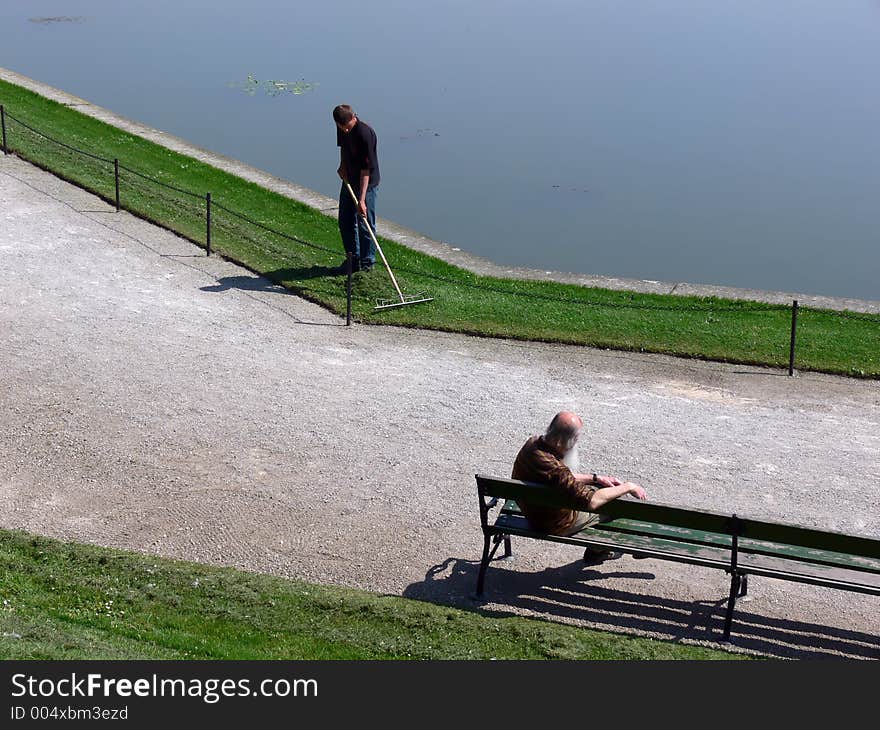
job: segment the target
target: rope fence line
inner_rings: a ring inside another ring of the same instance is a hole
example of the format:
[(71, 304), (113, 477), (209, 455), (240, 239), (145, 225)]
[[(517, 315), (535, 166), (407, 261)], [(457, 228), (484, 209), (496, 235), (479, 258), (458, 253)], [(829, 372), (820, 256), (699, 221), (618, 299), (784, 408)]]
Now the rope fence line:
[(825, 317), (845, 319), (857, 321), (862, 321), (878, 323), (878, 316), (874, 314), (858, 312), (823, 309), (811, 309), (805, 310), (801, 309), (801, 316), (812, 317)]
[[(228, 236), (236, 236), (247, 239), (248, 243), (257, 251), (265, 252), (291, 263), (291, 247), (286, 243), (290, 240), (290, 236), (278, 234), (285, 241), (279, 241), (272, 236), (260, 235), (259, 230), (267, 231), (273, 234), (273, 230), (264, 226), (254, 225), (255, 230), (235, 225), (235, 221), (230, 221), (223, 215), (217, 215), (218, 210), (222, 214), (229, 213), (228, 209), (212, 200), (211, 205), (213, 212), (212, 221), (214, 230)], [(341, 252), (314, 246), (319, 250), (328, 252), (335, 257), (339, 256)]]
[[(719, 314), (728, 312), (751, 314), (792, 312), (790, 375), (793, 371), (797, 316), (803, 320), (817, 318), (842, 319), (878, 323), (877, 315), (849, 311), (800, 309), (796, 300), (792, 305), (752, 302), (722, 302), (683, 306), (617, 301), (600, 301), (565, 297), (524, 290), (518, 290), (476, 281), (471, 282), (406, 267), (396, 267), (397, 271), (418, 278), (436, 281), (468, 289), (538, 301), (585, 307), (666, 312)], [(162, 181), (120, 163), (119, 159), (108, 159), (66, 143), (48, 135), (10, 114), (0, 104), (0, 118), (2, 122), (2, 149), (7, 155), (10, 149), (6, 123), (7, 119), (36, 135), (74, 153), (114, 167), (116, 206), (120, 210), (120, 170), (161, 187), (189, 197), (204, 205), (204, 215), (207, 220), (204, 246), (210, 256), (212, 249), (212, 210), (219, 210), (251, 226), (287, 241), (329, 254), (338, 255), (340, 251), (307, 240), (301, 237), (280, 231), (219, 203), (208, 193), (197, 193)], [(241, 232), (252, 244), (265, 251), (283, 256), (286, 252), (266, 241), (245, 233)], [(237, 234), (228, 226), (219, 225), (215, 217), (214, 226), (228, 235)], [(166, 204), (181, 206), (181, 202), (166, 199)], [(355, 295), (355, 301), (365, 297)], [(175, 218), (169, 210), (168, 217)]]
[[(686, 307), (622, 302), (602, 302), (578, 299), (572, 299), (524, 291), (518, 291), (490, 285), (464, 281), (426, 272), (398, 266), (394, 270), (415, 276), (447, 283), (463, 287), (540, 300), (586, 306), (679, 312), (684, 311), (715, 313), (725, 312), (758, 313), (774, 311), (779, 312), (789, 312), (793, 307), (787, 304), (756, 302), (742, 299), (740, 303), (709, 304), (702, 306), (690, 305)], [(879, 321), (876, 314), (825, 309), (807, 310), (810, 316), (816, 315), (873, 322)]]
[(684, 311), (714, 313), (724, 312), (757, 313), (772, 311), (789, 311), (791, 306), (781, 304), (744, 302), (740, 305), (716, 305), (677, 307), (670, 306), (620, 302), (604, 302), (558, 297), (525, 291), (518, 291), (485, 284), (466, 282), (403, 267), (396, 267), (397, 271), (419, 277), (453, 284), (459, 286), (513, 296), (517, 296), (544, 301), (586, 306), (657, 311), (680, 312)]
[(121, 174), (119, 180), (121, 189), (127, 193), (130, 202), (134, 197), (142, 204), (149, 207), (166, 208), (171, 219), (178, 216), (183, 212), (200, 215), (204, 213), (205, 196), (191, 195), (181, 196), (178, 191), (171, 187), (164, 185), (154, 185), (152, 180), (142, 175), (130, 176), (129, 171), (120, 165)]
[(179, 193), (190, 196), (203, 201), (204, 196), (175, 186), (161, 181), (146, 175), (121, 164), (119, 164), (119, 169), (128, 172), (148, 181), (158, 185), (172, 190)]
[(102, 162), (109, 164), (113, 164), (113, 160), (107, 159), (86, 151), (79, 149), (68, 144), (55, 139), (21, 121), (6, 111), (5, 116), (30, 131), (60, 146)]
[(227, 213), (248, 223), (265, 231), (291, 241), (296, 242), (314, 249), (335, 254), (339, 254), (338, 250), (331, 249), (305, 240), (293, 235), (278, 231), (251, 219), (244, 215), (231, 210), (215, 201), (212, 201), (213, 206), (222, 210)]

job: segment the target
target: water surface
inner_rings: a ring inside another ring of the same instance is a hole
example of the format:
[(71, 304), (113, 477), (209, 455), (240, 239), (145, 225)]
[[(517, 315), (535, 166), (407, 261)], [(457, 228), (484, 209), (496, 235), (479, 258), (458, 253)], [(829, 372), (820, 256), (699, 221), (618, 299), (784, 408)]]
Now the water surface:
[[(378, 215), (502, 264), (678, 282), (682, 281), (880, 300), (878, 236), (880, 183), (880, 93), (880, 4), (874, 0), (716, 0), (547, 0), (543, 2), (438, 0), (428, 3), (386, 0), (296, 4), (268, 0), (120, 3), (107, 0), (5, 0), (0, 7), (0, 64), (122, 114), (332, 196), (338, 194), (338, 155), (330, 111), (336, 103), (348, 103), (379, 132), (382, 175)], [(248, 76), (318, 84), (301, 94), (247, 94), (240, 88)]]

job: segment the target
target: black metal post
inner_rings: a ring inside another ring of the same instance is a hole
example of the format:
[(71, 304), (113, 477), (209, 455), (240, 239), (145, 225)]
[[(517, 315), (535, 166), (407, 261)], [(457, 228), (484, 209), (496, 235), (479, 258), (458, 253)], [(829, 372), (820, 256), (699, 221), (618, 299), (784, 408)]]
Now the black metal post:
[(2, 126), (2, 146), (4, 154), (8, 155), (7, 138), (6, 132), (5, 115), (5, 107), (2, 105), (0, 105), (0, 126)]
[(731, 530), (732, 538), (730, 571), (731, 575), (731, 582), (727, 609), (725, 619), (723, 633), (723, 639), (726, 643), (729, 641), (736, 598), (740, 588), (740, 575), (738, 571), (738, 537), (740, 530), (739, 521), (737, 515), (733, 513), (731, 521)]
[(351, 326), (352, 295), (352, 279), (353, 275), (352, 254), (349, 250), (346, 254), (347, 282), (347, 296), (346, 319), (346, 326)]
[(116, 211), (119, 212), (120, 210), (120, 189), (119, 166), (119, 159), (114, 159), (115, 187), (115, 199)]
[(798, 307), (798, 301), (793, 299), (792, 311), (791, 330), (790, 347), (789, 370), (789, 376), (793, 376), (794, 372), (795, 349), (796, 343), (796, 331)]
[(206, 255), (210, 257), (211, 251), (211, 193), (207, 193), (206, 198)]

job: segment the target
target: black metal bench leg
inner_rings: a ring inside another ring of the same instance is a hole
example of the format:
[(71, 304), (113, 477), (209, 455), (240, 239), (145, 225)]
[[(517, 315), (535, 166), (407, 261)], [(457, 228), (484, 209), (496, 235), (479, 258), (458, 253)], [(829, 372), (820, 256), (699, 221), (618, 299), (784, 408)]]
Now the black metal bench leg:
[(491, 541), (489, 535), (484, 535), (484, 547), (478, 577), (476, 593), (477, 597), (483, 597), (484, 585), (486, 571), (490, 560), (490, 547)]
[(741, 576), (741, 580), (740, 587), (738, 593), (738, 597), (743, 597), (747, 596), (748, 588), (748, 574), (744, 574)]
[(513, 557), (512, 556), (511, 540), (509, 535), (504, 537), (505, 551), (504, 557), (507, 558)]
[(727, 610), (725, 618), (723, 638), (725, 642), (729, 641), (732, 623), (733, 613), (737, 596), (740, 588), (741, 576), (735, 572), (732, 575)]

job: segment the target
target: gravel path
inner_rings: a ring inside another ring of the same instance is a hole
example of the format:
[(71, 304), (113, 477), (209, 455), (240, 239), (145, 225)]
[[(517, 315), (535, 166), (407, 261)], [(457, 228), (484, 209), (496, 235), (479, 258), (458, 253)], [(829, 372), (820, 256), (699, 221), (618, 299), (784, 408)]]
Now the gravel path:
[[(519, 445), (561, 408), (576, 410), (588, 421), (581, 452), (582, 467), (637, 480), (659, 501), (880, 536), (880, 383), (809, 374), (792, 379), (770, 370), (564, 346), (512, 342), (375, 326), (344, 327), (338, 318), (127, 214), (12, 157), (0, 159), (0, 381), (0, 525), (70, 539), (471, 607), (480, 545), (474, 472), (507, 474)], [(719, 639), (728, 576), (717, 571), (626, 557), (598, 568), (583, 568), (575, 548), (519, 541), (515, 560), (489, 569), (489, 609), (697, 643)], [(754, 577), (735, 623), (737, 648), (784, 657), (847, 656), (880, 658), (880, 615), (876, 598)]]

